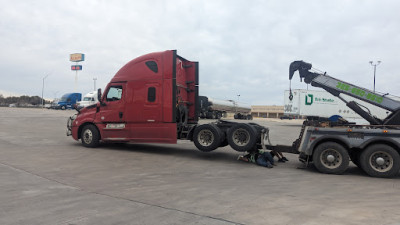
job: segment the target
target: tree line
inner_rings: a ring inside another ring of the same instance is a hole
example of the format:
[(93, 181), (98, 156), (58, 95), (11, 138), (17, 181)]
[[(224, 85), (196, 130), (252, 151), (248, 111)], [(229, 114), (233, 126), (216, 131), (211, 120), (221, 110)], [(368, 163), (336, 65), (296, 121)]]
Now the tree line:
[[(7, 107), (13, 104), (17, 107), (36, 107), (41, 106), (42, 102), (42, 98), (38, 96), (27, 96), (25, 95), (17, 97), (13, 96), (9, 97), (4, 97), (1, 93), (0, 95), (0, 106), (7, 106)], [(51, 103), (48, 101), (44, 100), (44, 104), (46, 104)]]

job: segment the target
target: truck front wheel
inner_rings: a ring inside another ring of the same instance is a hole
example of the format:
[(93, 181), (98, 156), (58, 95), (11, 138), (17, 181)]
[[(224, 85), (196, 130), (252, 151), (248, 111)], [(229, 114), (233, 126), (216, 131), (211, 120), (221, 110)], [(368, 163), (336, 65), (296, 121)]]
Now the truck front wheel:
[(313, 162), (318, 171), (329, 174), (341, 174), (345, 172), (349, 165), (349, 155), (346, 149), (341, 145), (337, 143), (333, 142), (326, 142), (319, 145), (315, 150), (313, 154)]
[(89, 124), (89, 125), (84, 126), (81, 133), (81, 139), (83, 146), (93, 148), (98, 146), (100, 137), (99, 133), (97, 129), (94, 125)]
[(205, 152), (209, 152), (214, 150), (219, 147), (221, 143), (223, 138), (223, 134), (221, 130), (216, 126), (212, 124), (204, 124), (195, 128), (193, 135), (193, 141), (196, 147), (201, 151)]
[(370, 146), (362, 152), (360, 156), (360, 160), (361, 168), (369, 175), (375, 177), (388, 178), (397, 175), (400, 169), (400, 156), (398, 152), (390, 146), (383, 144), (378, 144)]

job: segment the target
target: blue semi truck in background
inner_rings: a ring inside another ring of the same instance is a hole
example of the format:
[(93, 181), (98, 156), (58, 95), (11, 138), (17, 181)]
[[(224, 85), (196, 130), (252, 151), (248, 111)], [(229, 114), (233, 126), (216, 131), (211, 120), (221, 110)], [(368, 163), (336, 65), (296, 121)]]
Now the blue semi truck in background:
[(60, 100), (57, 104), (55, 108), (58, 109), (63, 109), (61, 110), (69, 109), (73, 108), (74, 105), (78, 103), (77, 102), (81, 101), (82, 95), (81, 93), (67, 93), (63, 95)]

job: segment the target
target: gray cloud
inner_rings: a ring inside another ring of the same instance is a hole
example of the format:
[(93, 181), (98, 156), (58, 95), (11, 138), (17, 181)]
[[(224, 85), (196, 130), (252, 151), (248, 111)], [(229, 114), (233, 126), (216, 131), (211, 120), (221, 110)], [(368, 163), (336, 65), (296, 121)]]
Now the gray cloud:
[[(300, 59), (311, 62), (316, 67), (338, 78), (372, 89), (374, 72), (368, 62), (372, 60), (381, 60), (377, 73), (377, 90), (400, 95), (396, 84), (400, 82), (397, 69), (400, 41), (400, 19), (398, 13), (400, 2), (392, 0), (376, 1), (370, 0), (360, 2), (355, 0), (325, 1), (310, 0), (302, 1), (182, 1), (1, 1), (0, 42), (0, 90), (29, 95), (41, 95), (42, 81), (44, 75), (52, 73), (45, 81), (45, 97), (52, 98), (73, 91), (75, 73), (70, 70), (69, 54), (79, 52), (86, 53), (86, 61), (82, 63), (83, 71), (79, 72), (79, 92), (86, 93), (93, 89), (93, 77), (97, 77), (97, 87), (104, 87), (121, 66), (136, 57), (150, 52), (176, 49), (182, 57), (200, 62), (200, 91), (202, 95), (224, 99), (236, 99), (240, 93), (240, 100), (252, 104), (283, 104), (283, 91), (289, 87), (288, 76), (288, 66), (292, 61)], [(297, 76), (292, 83), (294, 88), (306, 88), (305, 83), (299, 83)]]

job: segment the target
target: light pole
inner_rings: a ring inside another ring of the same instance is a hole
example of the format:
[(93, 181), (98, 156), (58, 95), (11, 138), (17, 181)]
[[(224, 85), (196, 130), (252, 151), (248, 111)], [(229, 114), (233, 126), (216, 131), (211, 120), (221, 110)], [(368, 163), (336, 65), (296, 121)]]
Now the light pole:
[(44, 106), (44, 101), (43, 97), (44, 89), (44, 81), (49, 75), (50, 74), (46, 75), (47, 76), (43, 77), (42, 90), (42, 109)]
[(236, 103), (236, 107), (235, 108), (237, 113), (238, 110), (238, 106), (240, 94), (239, 94), (237, 95), (238, 99)]
[(378, 61), (375, 63), (372, 61), (368, 62), (374, 67), (374, 86), (373, 91), (375, 94), (375, 82), (376, 72), (376, 68), (381, 62), (382, 61)]
[(94, 82), (94, 92), (96, 89), (96, 82), (97, 78), (93, 78)]

